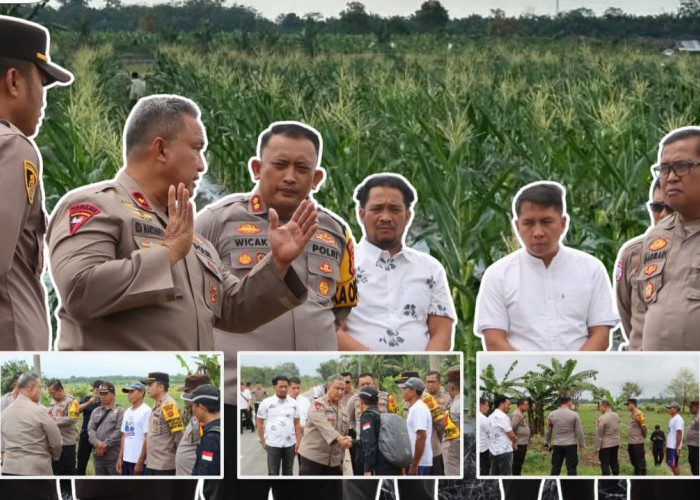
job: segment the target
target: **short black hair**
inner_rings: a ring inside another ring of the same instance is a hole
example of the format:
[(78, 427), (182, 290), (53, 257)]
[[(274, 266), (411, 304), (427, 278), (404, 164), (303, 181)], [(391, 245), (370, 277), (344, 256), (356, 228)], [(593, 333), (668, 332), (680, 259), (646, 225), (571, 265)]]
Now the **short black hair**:
[(494, 408), (497, 408), (507, 400), (509, 400), (508, 396), (500, 394), (494, 396)]
[(559, 400), (559, 404), (562, 405), (569, 403), (572, 400), (571, 397), (567, 396), (561, 396)]
[(518, 193), (514, 202), (515, 216), (520, 217), (522, 203), (527, 202), (546, 207), (553, 207), (561, 216), (564, 212), (564, 190), (557, 184), (549, 182), (541, 182), (529, 186), (523, 189)]
[(372, 378), (373, 381), (374, 379), (373, 374), (368, 372), (364, 372), (360, 374), (359, 374), (357, 378), (359, 382), (359, 379), (364, 377), (368, 377)]
[(299, 377), (293, 376), (291, 377), (289, 377), (289, 384), (295, 383), (300, 385), (301, 383), (301, 381)]
[(402, 177), (396, 175), (384, 174), (368, 176), (357, 188), (355, 194), (355, 199), (361, 208), (365, 208), (369, 195), (371, 189), (375, 187), (387, 187), (397, 189), (402, 192), (404, 204), (407, 210), (411, 208), (415, 200), (415, 192), (411, 185)]
[(154, 95), (140, 99), (131, 111), (128, 117), (124, 132), (125, 152), (127, 156), (135, 147), (150, 144), (157, 136), (167, 140), (172, 140), (184, 127), (183, 115), (187, 115), (200, 119), (200, 111), (196, 105), (188, 99), (173, 95)]
[(627, 404), (631, 403), (637, 406), (637, 399), (633, 398), (628, 398), (626, 402)]
[(0, 77), (4, 77), (11, 68), (15, 68), (23, 77), (27, 76), (31, 70), (32, 62), (24, 60), (11, 57), (4, 56), (0, 56)]
[(431, 370), (426, 373), (425, 378), (428, 379), (426, 378), (430, 375), (435, 375), (440, 382), (441, 378), (441, 375), (439, 371)]
[(278, 375), (273, 378), (272, 381), (273, 386), (275, 386), (277, 385), (279, 381), (283, 381), (287, 382), (288, 385), (290, 381), (288, 377), (284, 375)]
[[(700, 127), (684, 127), (682, 128), (671, 132), (664, 137), (660, 145), (659, 153), (662, 153), (664, 148), (668, 145), (689, 138), (695, 138), (700, 139), (700, 131)], [(700, 154), (700, 141), (696, 145), (696, 154)]]
[(92, 388), (99, 388), (103, 381), (98, 379), (92, 383)]
[(208, 411), (208, 412), (213, 413), (220, 412), (220, 406), (219, 402), (217, 402), (209, 400), (205, 400), (202, 402), (198, 402), (193, 404), (198, 404), (205, 407)]
[(52, 379), (47, 383), (46, 387), (52, 387), (56, 390), (62, 390), (63, 388), (61, 381), (58, 379)]
[(602, 400), (598, 403), (601, 405), (607, 407), (611, 407), (611, 405), (609, 401), (605, 400)]
[(517, 401), (516, 407), (517, 406), (519, 406), (524, 403), (530, 401), (526, 398), (519, 398)]
[(350, 372), (343, 372), (339, 374), (343, 377), (345, 377), (350, 376), (352, 379), (352, 373)]
[(132, 78), (138, 78), (139, 76), (138, 72), (132, 72)]
[(658, 430), (660, 429), (660, 425), (656, 424), (658, 425), (655, 425), (655, 429)]
[(488, 404), (490, 408), (490, 404), (490, 403), (488, 399), (483, 397), (480, 397), (479, 401), (479, 405), (486, 404)]
[(260, 136), (258, 154), (261, 156), (271, 137), (275, 135), (282, 135), (289, 138), (298, 139), (306, 139), (313, 143), (317, 157), (320, 152), (320, 136), (316, 131), (309, 127), (298, 123), (278, 123), (269, 128)]

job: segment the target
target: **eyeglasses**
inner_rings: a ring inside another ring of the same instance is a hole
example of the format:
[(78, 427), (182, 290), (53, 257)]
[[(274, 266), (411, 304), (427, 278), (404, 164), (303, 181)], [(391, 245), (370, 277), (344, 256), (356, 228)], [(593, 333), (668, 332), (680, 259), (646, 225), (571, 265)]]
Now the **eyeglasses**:
[(674, 212), (674, 209), (667, 204), (663, 202), (648, 202), (647, 205), (652, 212), (658, 214), (664, 211), (664, 210), (670, 214)]
[(652, 167), (652, 170), (658, 178), (667, 178), (670, 174), (671, 171), (679, 178), (688, 174), (691, 167), (700, 166), (700, 162), (688, 161), (683, 161), (670, 164), (659, 164)]

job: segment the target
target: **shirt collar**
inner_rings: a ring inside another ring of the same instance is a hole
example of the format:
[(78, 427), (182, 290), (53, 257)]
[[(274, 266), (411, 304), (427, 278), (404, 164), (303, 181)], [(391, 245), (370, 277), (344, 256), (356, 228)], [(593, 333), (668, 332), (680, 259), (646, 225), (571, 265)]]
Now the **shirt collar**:
[(117, 176), (115, 180), (120, 185), (129, 193), (130, 198), (128, 201), (134, 204), (137, 209), (149, 212), (154, 213), (165, 222), (167, 223), (168, 218), (165, 212), (165, 207), (160, 207), (151, 203), (146, 197), (142, 189), (135, 180), (123, 169)]
[(562, 255), (564, 252), (564, 246), (560, 242), (559, 249), (556, 254), (550, 263), (549, 267), (545, 267), (544, 261), (541, 259), (530, 254), (525, 247), (522, 248), (522, 252), (524, 256), (525, 261), (539, 269), (548, 270), (546, 269), (551, 269), (563, 258)]
[(369, 242), (363, 237), (357, 247), (362, 247), (364, 253), (369, 256), (372, 262), (377, 262), (380, 257), (387, 258), (392, 258), (396, 260), (403, 258), (409, 262), (413, 262), (414, 257), (405, 245), (402, 247), (401, 251), (397, 252), (394, 256), (390, 256), (388, 251), (384, 250)]

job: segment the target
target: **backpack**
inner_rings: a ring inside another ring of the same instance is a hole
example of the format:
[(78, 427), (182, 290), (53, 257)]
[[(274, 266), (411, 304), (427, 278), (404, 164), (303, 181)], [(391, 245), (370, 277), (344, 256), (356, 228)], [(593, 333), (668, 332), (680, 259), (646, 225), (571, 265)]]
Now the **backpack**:
[(400, 468), (407, 467), (412, 463), (413, 453), (406, 422), (398, 415), (391, 413), (380, 413), (380, 426), (378, 438), (378, 444), (379, 450), (386, 460), (395, 466)]

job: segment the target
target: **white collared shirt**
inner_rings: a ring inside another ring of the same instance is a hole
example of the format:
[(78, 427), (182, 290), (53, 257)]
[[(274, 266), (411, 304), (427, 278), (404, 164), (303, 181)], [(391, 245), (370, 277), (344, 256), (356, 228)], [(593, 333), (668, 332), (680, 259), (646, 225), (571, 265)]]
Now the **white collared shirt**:
[(479, 431), (479, 453), (483, 453), (489, 449), (489, 424), (488, 417), (479, 411), (477, 416)]
[(299, 406), (296, 400), (288, 396), (284, 399), (279, 399), (276, 395), (265, 399), (260, 403), (258, 408), (257, 417), (265, 420), (264, 425), (264, 430), (265, 442), (267, 446), (278, 447), (289, 447), (296, 444), (296, 436), (294, 424), (294, 419), (300, 419)]
[(359, 342), (374, 351), (424, 351), (429, 341), (428, 316), (433, 315), (447, 317), (455, 321), (456, 315), (443, 266), (430, 255), (405, 247), (392, 257), (389, 253), (362, 239), (356, 248), (357, 282), (359, 301), (347, 318), (346, 332)]
[(300, 425), (305, 427), (308, 416), (308, 412), (311, 402), (308, 398), (300, 394), (296, 399), (299, 409)]
[(515, 349), (527, 351), (578, 351), (588, 339), (588, 328), (595, 326), (614, 326), (620, 321), (614, 309), (610, 282), (603, 264), (596, 258), (577, 250), (562, 245), (547, 269), (541, 259), (532, 256), (525, 249), (521, 249), (499, 260), (487, 269), (482, 280), (476, 304), (475, 331), (480, 335), (487, 329), (499, 329), (507, 332), (507, 340)]
[(488, 417), (489, 431), (489, 450), (493, 456), (511, 452), (513, 451), (513, 440), (506, 434), (512, 430), (509, 416), (498, 408)]

